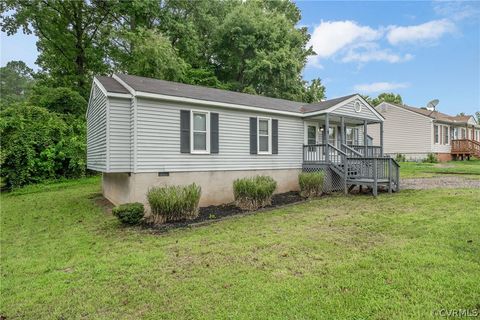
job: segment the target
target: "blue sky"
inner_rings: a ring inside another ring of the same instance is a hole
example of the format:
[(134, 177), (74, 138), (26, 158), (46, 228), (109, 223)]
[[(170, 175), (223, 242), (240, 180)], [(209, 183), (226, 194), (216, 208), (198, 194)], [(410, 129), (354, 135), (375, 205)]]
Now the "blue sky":
[[(327, 88), (327, 99), (356, 92), (373, 96), (385, 91), (401, 94), (406, 104), (422, 107), (435, 98), (440, 100), (438, 111), (454, 114), (461, 112), (472, 114), (480, 109), (480, 2), (406, 1), (399, 2), (385, 1), (355, 2), (295, 1), (302, 12), (302, 19), (299, 25), (307, 27), (312, 36), (311, 43), (318, 55), (310, 59), (304, 72), (304, 78), (308, 80), (320, 77)], [(34, 36), (20, 33), (14, 36), (8, 37), (2, 32), (1, 51), (1, 66), (12, 60), (23, 60), (33, 68), (37, 54)]]

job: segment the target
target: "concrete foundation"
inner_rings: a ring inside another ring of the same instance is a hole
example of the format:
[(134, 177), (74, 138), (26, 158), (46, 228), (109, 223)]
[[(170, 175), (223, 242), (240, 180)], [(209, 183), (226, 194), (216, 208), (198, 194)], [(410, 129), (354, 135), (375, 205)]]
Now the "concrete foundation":
[(217, 205), (234, 201), (233, 192), (233, 181), (238, 178), (251, 177), (259, 175), (266, 175), (270, 176), (277, 181), (277, 193), (299, 190), (298, 179), (298, 175), (302, 169), (279, 169), (277, 170), (259, 170), (237, 171), (215, 171), (193, 172), (172, 172), (167, 176), (159, 176), (157, 172), (153, 173), (138, 173), (134, 174), (120, 173), (103, 173), (102, 180), (103, 195), (115, 205), (132, 202), (139, 202), (147, 204), (146, 195), (149, 189), (156, 186), (179, 185), (186, 185), (195, 183), (202, 188), (202, 193), (200, 201), (200, 206)]

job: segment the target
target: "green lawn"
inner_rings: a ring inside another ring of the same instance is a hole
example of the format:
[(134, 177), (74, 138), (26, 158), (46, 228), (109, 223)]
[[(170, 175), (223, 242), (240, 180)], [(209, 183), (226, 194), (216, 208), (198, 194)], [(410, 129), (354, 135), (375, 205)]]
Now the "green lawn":
[(370, 196), (333, 196), (286, 208), (228, 220), (193, 229), (181, 229), (161, 235), (154, 235), (134, 229), (122, 228), (116, 220), (94, 204), (92, 199), (101, 189), (97, 177), (45, 186), (34, 186), (1, 196), (1, 301), (0, 314), (10, 319), (211, 319), (215, 318), (236, 319), (433, 319), (432, 310), (480, 308), (480, 191), (471, 189), (406, 191), (395, 194), (381, 194), (377, 199)]
[(471, 160), (469, 161), (454, 161), (439, 163), (428, 163), (404, 162), (400, 163), (401, 167), (401, 178), (418, 178), (431, 177), (445, 175), (459, 175), (467, 177), (480, 179), (480, 160)]

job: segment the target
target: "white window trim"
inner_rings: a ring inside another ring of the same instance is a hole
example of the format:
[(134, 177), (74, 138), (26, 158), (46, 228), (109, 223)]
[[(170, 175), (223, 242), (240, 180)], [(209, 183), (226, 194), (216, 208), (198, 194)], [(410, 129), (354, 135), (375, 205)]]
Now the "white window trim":
[[(449, 145), (451, 143), (450, 138), (450, 127), (447, 125), (445, 125), (443, 129), (444, 130), (448, 131), (447, 132), (443, 131), (443, 135), (442, 142), (443, 140), (443, 145)], [(445, 141), (445, 137), (447, 137), (447, 141)]]
[[(272, 153), (272, 118), (264, 117), (257, 117), (257, 154), (264, 155), (271, 155)], [(268, 151), (260, 151), (260, 143), (259, 124), (261, 120), (267, 120), (268, 122)]]
[[(190, 153), (193, 154), (210, 154), (210, 112), (208, 111), (203, 110), (199, 110), (193, 109), (195, 110), (190, 110), (190, 126), (191, 130), (190, 131)], [(193, 122), (194, 114), (205, 114), (206, 116), (206, 150), (194, 150), (194, 124)]]
[[(436, 145), (440, 145), (441, 137), (441, 132), (440, 125), (435, 124), (433, 130), (433, 136), (434, 144)], [(437, 127), (437, 134), (437, 135), (436, 135), (435, 132), (435, 127)], [(436, 141), (436, 138), (437, 136), (438, 135), (438, 141)]]

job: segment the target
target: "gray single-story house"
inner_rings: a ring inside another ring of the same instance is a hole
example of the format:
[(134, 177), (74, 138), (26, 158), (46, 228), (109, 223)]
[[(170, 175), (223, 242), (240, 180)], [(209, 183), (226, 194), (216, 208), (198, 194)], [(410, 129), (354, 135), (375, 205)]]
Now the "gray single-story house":
[[(384, 152), (389, 155), (403, 154), (408, 160), (421, 160), (425, 158), (431, 153), (435, 154), (440, 161), (448, 161), (459, 158), (469, 158), (473, 156), (480, 157), (480, 126), (473, 115), (462, 115), (452, 116), (433, 109), (420, 108), (386, 102), (383, 102), (376, 107), (377, 111), (385, 117), (384, 128)], [(372, 138), (378, 138), (378, 130), (374, 127), (377, 125), (370, 125)]]
[[(247, 94), (116, 73), (112, 77), (98, 76), (94, 78), (87, 113), (87, 168), (103, 173), (103, 195), (114, 204), (118, 204), (136, 201), (146, 203), (146, 193), (150, 187), (162, 185), (183, 185), (195, 182), (202, 187), (201, 206), (233, 201), (233, 181), (238, 178), (259, 175), (269, 175), (278, 182), (277, 193), (298, 189), (298, 173), (304, 170), (328, 170), (330, 182), (338, 179), (336, 188), (347, 191), (355, 185), (373, 185), (384, 183), (392, 190), (398, 188), (398, 169), (396, 179), (389, 158), (383, 157), (382, 134), (384, 118), (358, 94), (310, 104)], [(376, 141), (369, 140), (367, 125), (375, 123), (380, 125), (380, 138)]]

